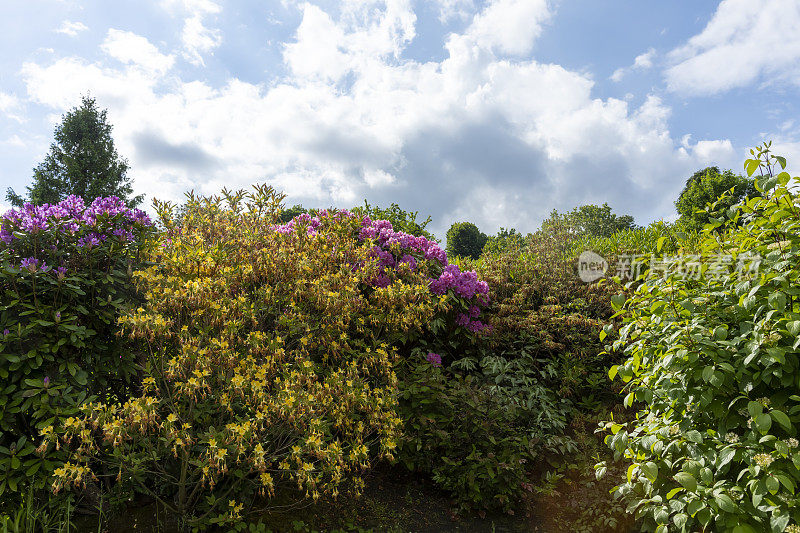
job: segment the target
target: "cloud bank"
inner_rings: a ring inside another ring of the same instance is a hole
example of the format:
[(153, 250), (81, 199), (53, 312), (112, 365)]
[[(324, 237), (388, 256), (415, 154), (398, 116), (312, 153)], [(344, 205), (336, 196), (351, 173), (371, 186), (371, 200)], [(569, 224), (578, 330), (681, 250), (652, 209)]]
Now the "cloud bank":
[[(175, 65), (179, 59), (197, 65), (223, 41), (222, 33), (202, 25), (221, 13), (222, 6), (208, 0), (164, 0), (164, 8), (184, 20), (180, 58), (141, 35), (111, 28), (100, 48), (104, 57), (94, 61), (75, 56), (24, 64), (21, 72), (30, 100), (61, 112), (75, 105), (82, 93), (90, 92), (109, 113), (119, 151), (130, 159), (136, 191), (166, 199), (179, 199), (188, 188), (207, 194), (264, 181), (289, 194), (289, 203), (302, 202), (308, 206), (353, 206), (367, 198), (373, 204), (399, 203), (402, 207), (434, 216), (434, 229), (440, 236), (456, 220), (471, 220), (487, 232), (503, 226), (531, 232), (553, 208), (568, 209), (578, 204), (606, 202), (644, 222), (673, 214), (672, 203), (688, 174), (707, 164), (738, 165), (738, 157), (729, 139), (674, 140), (668, 128), (669, 107), (654, 93), (636, 107), (621, 99), (594, 97), (592, 76), (534, 60), (537, 40), (553, 17), (554, 5), (546, 0), (493, 0), (477, 11), (472, 2), (453, 0), (438, 1), (440, 18), (463, 18), (463, 30), (446, 36), (442, 61), (417, 61), (404, 54), (417, 35), (417, 16), (410, 0), (346, 0), (333, 9), (310, 3), (286, 4), (297, 10), (301, 22), (281, 50), (285, 75), (256, 82), (231, 77), (221, 84), (181, 77)], [(683, 57), (705, 54), (707, 39), (689, 43)], [(635, 59), (635, 68), (652, 67), (653, 50)]]

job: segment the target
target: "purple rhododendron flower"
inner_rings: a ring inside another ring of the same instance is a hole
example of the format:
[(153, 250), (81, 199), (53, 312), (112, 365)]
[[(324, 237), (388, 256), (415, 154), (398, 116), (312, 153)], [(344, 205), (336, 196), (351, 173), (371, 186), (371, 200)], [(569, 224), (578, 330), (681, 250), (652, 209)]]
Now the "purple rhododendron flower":
[(426, 357), (426, 360), (431, 364), (435, 366), (441, 366), (442, 360), (441, 356), (438, 354), (431, 352), (429, 352)]
[(39, 264), (39, 260), (33, 257), (29, 257), (21, 260), (20, 267), (27, 269), (31, 272), (35, 272), (38, 268)]
[(10, 333), (9, 329), (7, 327), (5, 330), (4, 328), (3, 334), (4, 336), (8, 336)]

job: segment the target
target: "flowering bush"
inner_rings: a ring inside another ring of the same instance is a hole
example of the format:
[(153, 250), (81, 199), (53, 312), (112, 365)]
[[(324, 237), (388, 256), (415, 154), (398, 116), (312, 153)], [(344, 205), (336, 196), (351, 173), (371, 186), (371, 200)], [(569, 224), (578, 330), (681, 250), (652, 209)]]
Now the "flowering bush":
[[(678, 270), (650, 272), (630, 299), (618, 298), (626, 324), (615, 346), (625, 349), (628, 359), (610, 372), (626, 383), (625, 405), (641, 402), (634, 424), (606, 423), (608, 446), (630, 463), (626, 480), (616, 491), (643, 520), (645, 530), (764, 532), (798, 531), (800, 511), (796, 488), (800, 481), (800, 449), (797, 441), (800, 418), (798, 339), (800, 332), (800, 200), (796, 194), (797, 180), (784, 171), (774, 175), (773, 167), (786, 164), (783, 158), (772, 156), (765, 144), (744, 165), (750, 176), (760, 167), (765, 173), (756, 183), (762, 195), (726, 210), (723, 218), (713, 217), (703, 231), (702, 253), (727, 259), (731, 265), (748, 265), (747, 269), (703, 267), (701, 276), (681, 276)], [(606, 466), (598, 464), (598, 475)]]
[[(486, 331), (489, 327), (479, 319), (483, 308), (489, 304), (488, 285), (479, 279), (475, 271), (461, 271), (457, 265), (448, 264), (446, 252), (440, 248), (435, 241), (424, 236), (418, 236), (394, 230), (391, 222), (384, 220), (372, 220), (368, 215), (361, 218), (346, 211), (340, 211), (335, 216), (356, 219), (360, 222), (358, 240), (373, 242), (371, 256), (378, 260), (378, 274), (370, 281), (373, 287), (387, 287), (397, 279), (401, 279), (406, 272), (420, 272), (428, 278), (430, 291), (435, 295), (446, 296), (454, 309), (448, 316), (450, 320), (443, 318), (430, 325), (432, 333), (453, 338), (465, 333), (468, 337)], [(286, 224), (273, 227), (279, 233), (290, 234), (302, 226), (309, 235), (315, 235), (317, 230), (331, 214), (323, 210), (317, 217), (302, 213)]]
[[(452, 316), (454, 305), (449, 284), (440, 296), (428, 287), (442, 276), (444, 253), (428, 240), (393, 231), (390, 225), (339, 211), (322, 212), (316, 217), (304, 214), (283, 225), (275, 225), (282, 197), (269, 188), (259, 188), (253, 193), (224, 193), (226, 199), (190, 197), (178, 224), (169, 204), (158, 204), (165, 231), (157, 253), (162, 259), (140, 275), (147, 303), (121, 319), (126, 332), (147, 347), (149, 360), (142, 394), (123, 403), (94, 402), (63, 424), (63, 436), (49, 436), (44, 447), (68, 447), (72, 455), (56, 472), (55, 490), (77, 485), (106, 472), (118, 480), (117, 487), (147, 493), (195, 527), (238, 521), (244, 508), (278, 492), (316, 498), (325, 493), (335, 495), (345, 480), (359, 486), (361, 473), (377, 458), (393, 458), (400, 434), (401, 421), (397, 414), (397, 380), (394, 370), (399, 347), (422, 337), (436, 316)], [(478, 285), (465, 307), (483, 302)]]
[(0, 377), (4, 385), (0, 394), (0, 469), (6, 473), (0, 480), (0, 494), (8, 490), (15, 491), (26, 481), (39, 488), (54, 468), (53, 455), (38, 458), (33, 452), (41, 429), (76, 413), (79, 405), (92, 394), (108, 399), (124, 398), (129, 392), (134, 372), (134, 356), (116, 336), (118, 315), (137, 301), (130, 275), (139, 265), (140, 250), (153, 225), (142, 211), (128, 209), (117, 197), (99, 198), (87, 207), (80, 197), (71, 196), (58, 204), (30, 205), (5, 213), (0, 220)]

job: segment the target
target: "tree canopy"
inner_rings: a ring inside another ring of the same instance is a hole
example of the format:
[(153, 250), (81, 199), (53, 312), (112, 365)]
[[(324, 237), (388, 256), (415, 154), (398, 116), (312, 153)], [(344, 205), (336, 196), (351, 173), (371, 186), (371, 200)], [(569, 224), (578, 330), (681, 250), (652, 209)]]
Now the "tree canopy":
[(111, 133), (112, 127), (107, 121), (107, 111), (98, 109), (95, 99), (84, 95), (81, 105), (66, 113), (54, 133), (54, 140), (46, 157), (33, 171), (33, 183), (27, 187), (27, 199), (8, 188), (6, 198), (12, 205), (20, 206), (27, 200), (34, 204), (56, 203), (70, 195), (78, 195), (89, 203), (97, 197), (117, 196), (131, 206), (140, 204), (144, 196), (132, 196), (131, 178), (126, 177), (129, 163), (117, 153)]
[(488, 239), (486, 235), (480, 231), (476, 225), (470, 222), (457, 222), (452, 225), (447, 232), (446, 236), (447, 242), (446, 249), (448, 256), (454, 256), (477, 259), (481, 254), (482, 250)]
[(730, 169), (722, 172), (715, 165), (695, 172), (687, 181), (675, 204), (681, 220), (693, 229), (701, 229), (709, 220), (710, 214), (706, 209), (707, 205), (719, 200), (726, 192), (732, 191), (717, 205), (717, 209), (726, 209), (738, 203), (743, 199), (758, 195), (753, 179), (748, 178), (735, 174)]
[(574, 233), (581, 235), (588, 235), (602, 237), (608, 237), (619, 231), (635, 228), (634, 218), (629, 215), (618, 215), (612, 212), (612, 208), (605, 202), (602, 206), (590, 204), (577, 207), (566, 213), (560, 213), (554, 209), (548, 219), (543, 222), (542, 229), (555, 225), (562, 225), (567, 227)]

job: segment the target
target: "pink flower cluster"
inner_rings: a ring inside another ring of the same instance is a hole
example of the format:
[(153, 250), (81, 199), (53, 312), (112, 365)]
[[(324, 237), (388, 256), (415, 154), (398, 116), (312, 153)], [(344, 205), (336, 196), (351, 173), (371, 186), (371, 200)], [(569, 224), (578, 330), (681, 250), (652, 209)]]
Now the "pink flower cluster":
[[(110, 218), (122, 215), (110, 228), (111, 234), (125, 241), (133, 240), (132, 228), (136, 224), (149, 227), (153, 225), (146, 213), (138, 209), (130, 209), (117, 197), (98, 198), (87, 208), (82, 198), (72, 194), (59, 203), (36, 206), (27, 202), (22, 209), (11, 209), (0, 217), (0, 239), (9, 246), (15, 238), (12, 231), (20, 231), (26, 233), (34, 233), (55, 228), (62, 233), (74, 234), (84, 227), (95, 228), (98, 224), (98, 217), (105, 215)], [(79, 246), (88, 244), (95, 245), (109, 236), (103, 231), (92, 231), (79, 242)]]
[[(50, 270), (42, 256), (57, 258), (56, 264), (67, 257), (64, 253), (71, 245), (86, 250), (93, 248), (109, 240), (125, 243), (135, 241), (134, 230), (150, 227), (154, 225), (144, 211), (129, 208), (117, 196), (97, 198), (87, 207), (81, 197), (71, 195), (57, 204), (45, 204), (37, 206), (27, 202), (21, 209), (13, 209), (0, 216), (0, 240), (18, 257), (30, 256), (21, 260), (20, 266), (32, 272), (46, 272)], [(63, 266), (56, 269), (61, 280), (66, 271)]]
[[(436, 263), (443, 269), (439, 276), (430, 280), (430, 289), (434, 294), (442, 295), (450, 291), (470, 303), (469, 312), (459, 314), (455, 324), (476, 333), (486, 331), (489, 327), (478, 319), (482, 307), (489, 305), (488, 286), (485, 281), (480, 281), (474, 271), (461, 272), (457, 265), (448, 264), (446, 253), (436, 242), (421, 236), (416, 236), (394, 230), (391, 222), (384, 220), (373, 220), (366, 215), (361, 221), (361, 228), (358, 236), (360, 240), (372, 239), (375, 243), (371, 253), (378, 261), (379, 273), (371, 283), (376, 287), (385, 287), (391, 284), (390, 272), (404, 262), (414, 271), (422, 259)], [(303, 214), (296, 216), (288, 224), (273, 226), (274, 231), (285, 234), (293, 233), (299, 227), (306, 227), (309, 235), (316, 234), (324, 218), (333, 216), (353, 218), (357, 216), (347, 211), (321, 211), (318, 216)]]

